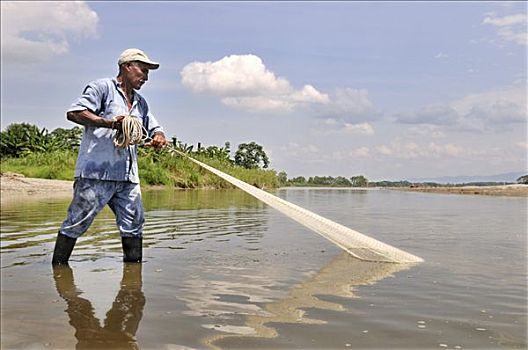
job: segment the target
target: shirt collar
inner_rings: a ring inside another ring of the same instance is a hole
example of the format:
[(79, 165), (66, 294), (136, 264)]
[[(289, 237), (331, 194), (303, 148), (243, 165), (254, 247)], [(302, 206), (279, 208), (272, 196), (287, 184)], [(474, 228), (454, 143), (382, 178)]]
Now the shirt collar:
[[(118, 78), (112, 78), (112, 80), (116, 88), (122, 95), (126, 100), (126, 96), (124, 92), (121, 87), (121, 83), (116, 79)], [(133, 99), (132, 104), (133, 106), (138, 102), (139, 98), (139, 94), (133, 89), (132, 91), (132, 95)]]

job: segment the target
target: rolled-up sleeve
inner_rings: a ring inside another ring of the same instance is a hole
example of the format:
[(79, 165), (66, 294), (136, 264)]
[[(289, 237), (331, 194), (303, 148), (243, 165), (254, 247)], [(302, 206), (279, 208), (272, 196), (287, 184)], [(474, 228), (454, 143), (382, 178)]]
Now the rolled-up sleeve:
[(71, 105), (67, 112), (76, 111), (81, 111), (87, 109), (96, 114), (98, 114), (101, 109), (103, 99), (104, 91), (104, 85), (96, 81), (88, 84), (85, 88), (81, 96), (75, 101)]

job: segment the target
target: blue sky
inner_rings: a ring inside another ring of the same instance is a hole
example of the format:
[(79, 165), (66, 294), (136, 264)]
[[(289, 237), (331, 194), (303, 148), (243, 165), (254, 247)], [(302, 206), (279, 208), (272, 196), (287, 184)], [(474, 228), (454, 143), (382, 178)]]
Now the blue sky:
[(79, 2), (10, 2), (2, 1), (2, 83), (1, 109), (2, 129), (14, 122), (30, 122), (49, 129), (74, 126), (65, 119), (64, 112), (90, 80), (117, 75), (117, 56), (126, 48), (137, 47), (162, 64), (141, 91), (168, 134), (191, 144), (220, 145), (229, 140), (234, 148), (242, 142), (255, 141), (263, 145), (271, 159), (271, 167), (292, 176), (339, 175), (348, 177), (361, 174), (372, 180), (467, 175), (484, 175), (527, 170), (527, 112), (526, 89), (527, 67), (526, 2)]

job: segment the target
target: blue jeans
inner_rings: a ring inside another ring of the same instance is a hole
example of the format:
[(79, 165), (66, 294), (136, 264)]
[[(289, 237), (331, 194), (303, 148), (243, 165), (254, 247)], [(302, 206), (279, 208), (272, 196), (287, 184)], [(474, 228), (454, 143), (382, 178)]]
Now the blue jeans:
[(97, 214), (98, 214), (107, 203), (115, 215), (118, 228), (122, 237), (141, 237), (142, 235), (144, 220), (144, 211), (141, 199), (140, 184), (121, 181), (111, 181), (80, 178), (76, 178), (74, 185), (74, 197), (68, 209), (67, 217), (58, 232), (72, 238), (77, 238), (86, 232)]

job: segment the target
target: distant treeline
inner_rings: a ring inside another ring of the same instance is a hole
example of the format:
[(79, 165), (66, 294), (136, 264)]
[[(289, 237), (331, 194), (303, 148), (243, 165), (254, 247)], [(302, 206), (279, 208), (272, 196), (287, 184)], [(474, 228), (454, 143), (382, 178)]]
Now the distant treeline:
[(447, 184), (443, 184), (432, 182), (420, 182), (398, 181), (379, 181), (377, 182), (370, 182), (368, 187), (452, 187), (475, 186), (491, 186), (502, 185), (515, 184), (512, 182), (472, 182), (452, 184), (448, 183)]
[(364, 175), (355, 176), (348, 178), (340, 176), (336, 177), (328, 176), (317, 176), (306, 178), (302, 176), (296, 177), (289, 179), (285, 179), (287, 173), (281, 172), (278, 174), (280, 183), (285, 186), (310, 187), (316, 186), (323, 187), (365, 187), (369, 186), (368, 180)]
[[(307, 187), (451, 187), (474, 186), (489, 186), (510, 184), (514, 184), (514, 182), (472, 182), (453, 184), (443, 184), (432, 182), (411, 182), (406, 180), (394, 181), (389, 181), (385, 180), (381, 181), (369, 181), (365, 176), (361, 175), (355, 176), (348, 178), (341, 176), (336, 177), (328, 176), (317, 176), (306, 178), (302, 176), (287, 179), (286, 173), (282, 172), (278, 174), (280, 182), (282, 186)], [(528, 184), (528, 175), (519, 178), (516, 183), (521, 184)]]

